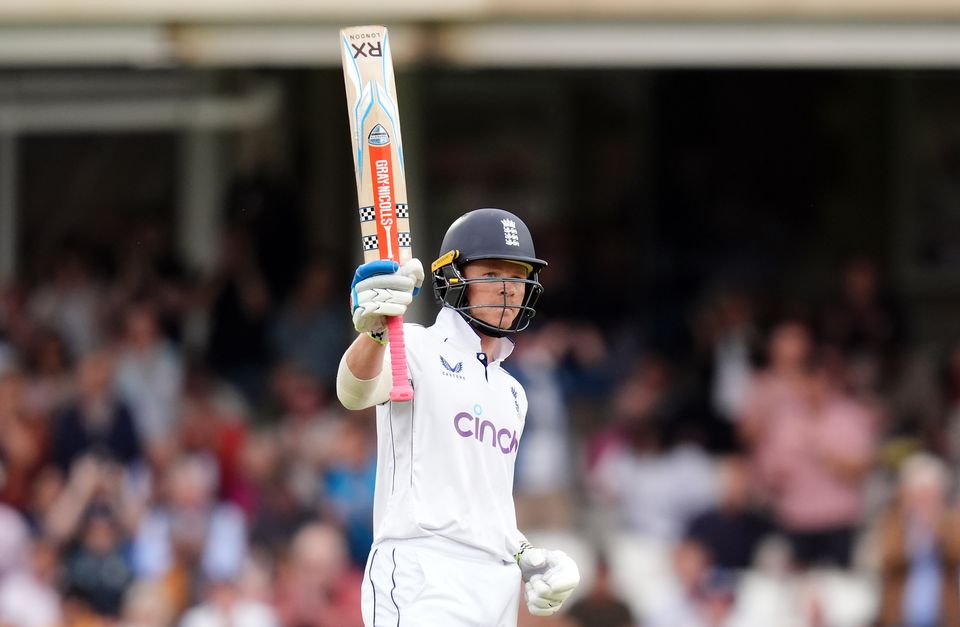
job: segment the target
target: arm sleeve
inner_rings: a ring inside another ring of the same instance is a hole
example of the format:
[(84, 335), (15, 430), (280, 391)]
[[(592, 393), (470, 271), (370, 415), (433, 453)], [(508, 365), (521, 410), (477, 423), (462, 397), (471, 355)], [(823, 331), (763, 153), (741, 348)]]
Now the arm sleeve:
[(388, 401), (392, 384), (389, 361), (389, 352), (385, 352), (385, 365), (378, 376), (369, 380), (362, 380), (355, 377), (346, 364), (346, 354), (341, 358), (336, 381), (337, 395), (344, 407), (350, 410), (358, 410), (368, 408)]

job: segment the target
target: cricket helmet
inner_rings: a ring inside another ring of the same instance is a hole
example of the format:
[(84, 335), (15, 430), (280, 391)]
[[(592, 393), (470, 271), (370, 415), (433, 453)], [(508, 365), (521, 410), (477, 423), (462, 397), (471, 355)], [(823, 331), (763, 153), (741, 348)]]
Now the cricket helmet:
[[(442, 241), (439, 258), (432, 264), (434, 294), (438, 302), (459, 312), (474, 329), (488, 336), (502, 337), (525, 329), (536, 312), (534, 308), (543, 290), (538, 273), (548, 264), (537, 257), (529, 230), (522, 220), (508, 211), (494, 208), (483, 208), (468, 212), (452, 223)], [(507, 305), (473, 305), (467, 302), (467, 285), (487, 282), (524, 284), (524, 297), (513, 323), (506, 329), (491, 325), (475, 317), (472, 312), (479, 307), (495, 307), (505, 311)], [(525, 267), (528, 273), (526, 278), (464, 278), (463, 269), (468, 263), (480, 260), (504, 260), (513, 262)]]

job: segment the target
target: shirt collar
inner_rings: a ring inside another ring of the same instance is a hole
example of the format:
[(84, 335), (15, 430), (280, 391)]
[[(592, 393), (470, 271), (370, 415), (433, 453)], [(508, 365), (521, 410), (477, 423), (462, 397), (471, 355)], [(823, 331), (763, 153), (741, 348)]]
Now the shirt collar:
[[(479, 335), (457, 311), (449, 307), (443, 306), (437, 316), (436, 321), (431, 330), (445, 340), (460, 349), (477, 353), (481, 352), (481, 341)], [(493, 356), (494, 363), (501, 362), (511, 354), (514, 348), (514, 343), (506, 338), (497, 338)]]

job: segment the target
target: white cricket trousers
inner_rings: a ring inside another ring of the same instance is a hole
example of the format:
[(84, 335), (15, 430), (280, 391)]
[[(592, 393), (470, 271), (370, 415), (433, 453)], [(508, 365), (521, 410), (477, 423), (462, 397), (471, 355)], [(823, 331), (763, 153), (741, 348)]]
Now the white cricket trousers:
[(520, 597), (520, 570), (514, 562), (505, 563), (482, 551), (440, 538), (420, 538), (407, 540), (379, 542), (372, 547), (367, 561), (362, 591), (362, 614), (365, 627), (516, 627)]

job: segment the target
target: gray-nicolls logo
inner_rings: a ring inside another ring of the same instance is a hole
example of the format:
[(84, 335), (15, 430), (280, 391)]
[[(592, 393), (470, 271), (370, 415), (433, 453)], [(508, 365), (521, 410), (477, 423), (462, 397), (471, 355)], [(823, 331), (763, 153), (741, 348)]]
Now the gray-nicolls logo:
[(507, 246), (520, 246), (517, 228), (515, 221), (508, 219), (502, 219), (501, 222), (503, 226), (505, 242)]

